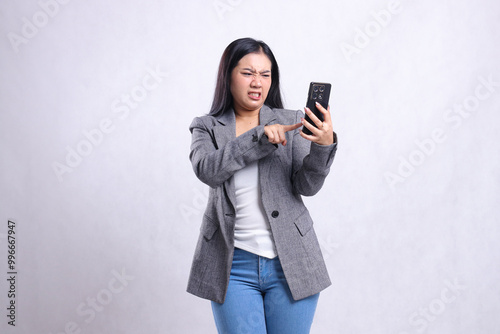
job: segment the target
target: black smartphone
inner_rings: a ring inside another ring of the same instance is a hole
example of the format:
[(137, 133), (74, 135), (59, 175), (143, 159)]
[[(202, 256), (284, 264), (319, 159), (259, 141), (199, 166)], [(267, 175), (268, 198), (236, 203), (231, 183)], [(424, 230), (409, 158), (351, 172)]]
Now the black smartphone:
[[(316, 107), (315, 103), (317, 102), (321, 104), (326, 110), (328, 106), (331, 87), (331, 83), (325, 83), (311, 82), (309, 88), (308, 96), (306, 106), (322, 121), (324, 120), (323, 115)], [(314, 126), (317, 127), (315, 123), (306, 115), (304, 119)], [(309, 135), (312, 134), (310, 130), (303, 126), (302, 130), (304, 133)]]

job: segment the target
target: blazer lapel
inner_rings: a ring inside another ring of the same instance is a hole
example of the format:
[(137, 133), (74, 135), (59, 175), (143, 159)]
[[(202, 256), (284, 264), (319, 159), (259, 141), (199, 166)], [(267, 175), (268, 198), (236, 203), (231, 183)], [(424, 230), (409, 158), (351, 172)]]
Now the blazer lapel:
[(259, 124), (262, 125), (266, 125), (273, 124), (277, 121), (276, 120), (275, 114), (272, 109), (265, 105), (263, 105), (259, 113)]
[(217, 118), (217, 122), (218, 122), (217, 126), (213, 127), (213, 131), (217, 146), (218, 149), (222, 147), (229, 141), (235, 138), (235, 119), (234, 112), (232, 109), (225, 112), (224, 114)]
[[(258, 160), (259, 172), (259, 181), (260, 187), (262, 190), (262, 185), (267, 183), (269, 179), (268, 177), (271, 165), (271, 161), (268, 157)], [(264, 104), (260, 111), (259, 116), (260, 125), (268, 125), (276, 123), (276, 115), (274, 111)]]
[[(213, 127), (213, 132), (217, 146), (217, 149), (223, 148), (225, 144), (236, 137), (235, 122), (235, 117), (233, 109), (229, 109), (224, 114), (217, 118), (218, 124)], [(232, 206), (235, 214), (236, 208), (236, 202), (235, 193), (234, 178), (230, 177), (223, 185), (224, 189), (229, 201)]]

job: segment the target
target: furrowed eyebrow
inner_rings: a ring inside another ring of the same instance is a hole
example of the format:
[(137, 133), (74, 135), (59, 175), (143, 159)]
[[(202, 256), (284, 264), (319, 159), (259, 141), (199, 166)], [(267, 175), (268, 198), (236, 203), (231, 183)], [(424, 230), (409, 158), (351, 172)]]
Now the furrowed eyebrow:
[[(244, 68), (241, 70), (246, 70), (252, 72), (252, 73), (256, 73), (257, 72), (253, 69), (249, 68)], [(272, 72), (269, 70), (263, 70), (265, 71), (261, 71), (260, 74), (268, 73)]]

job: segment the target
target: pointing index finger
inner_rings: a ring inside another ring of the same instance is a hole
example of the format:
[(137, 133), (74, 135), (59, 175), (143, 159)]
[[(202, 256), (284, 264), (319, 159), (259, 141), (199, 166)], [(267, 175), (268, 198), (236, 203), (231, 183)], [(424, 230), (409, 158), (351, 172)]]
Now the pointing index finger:
[(298, 128), (303, 124), (301, 123), (295, 123), (297, 124), (287, 125), (283, 125), (283, 131), (286, 132), (297, 129)]

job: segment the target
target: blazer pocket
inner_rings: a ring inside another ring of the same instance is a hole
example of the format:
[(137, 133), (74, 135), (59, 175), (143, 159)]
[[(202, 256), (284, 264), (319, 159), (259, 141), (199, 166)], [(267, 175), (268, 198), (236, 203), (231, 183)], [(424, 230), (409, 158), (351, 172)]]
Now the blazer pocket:
[(219, 226), (215, 224), (215, 223), (211, 218), (206, 215), (204, 215), (201, 228), (200, 229), (201, 234), (203, 235), (206, 240), (211, 240), (216, 231), (219, 229)]
[(313, 225), (313, 222), (307, 210), (305, 210), (297, 219), (295, 222), (295, 226), (296, 226), (301, 236), (305, 236), (311, 229)]

